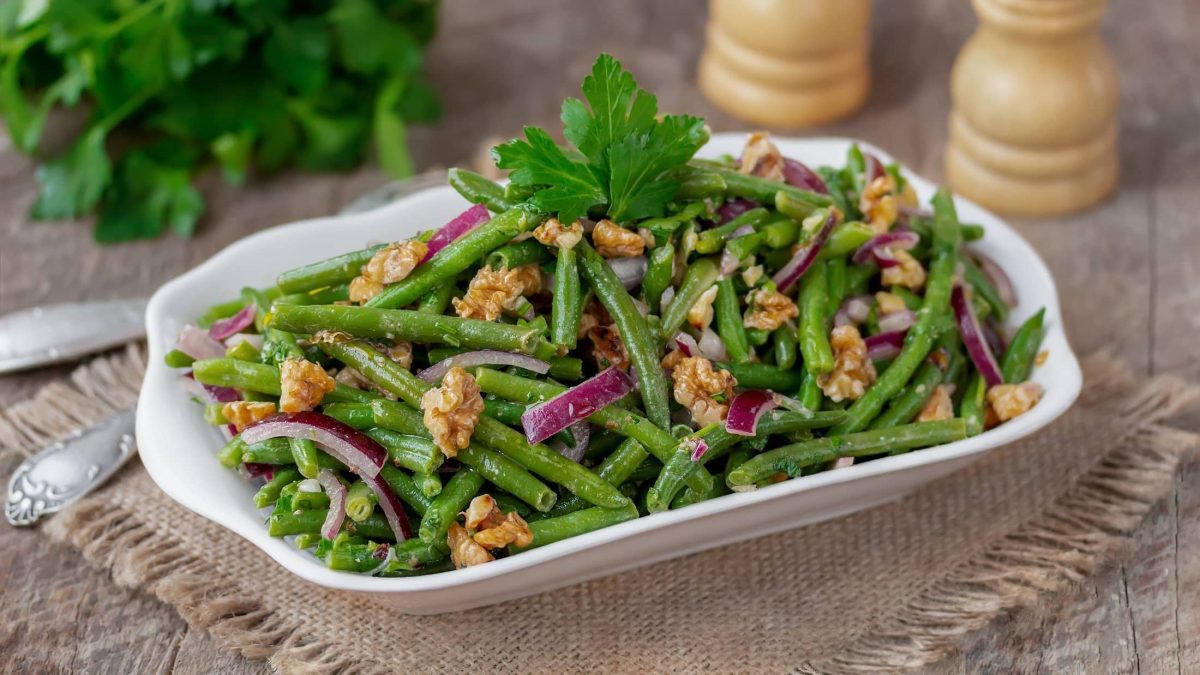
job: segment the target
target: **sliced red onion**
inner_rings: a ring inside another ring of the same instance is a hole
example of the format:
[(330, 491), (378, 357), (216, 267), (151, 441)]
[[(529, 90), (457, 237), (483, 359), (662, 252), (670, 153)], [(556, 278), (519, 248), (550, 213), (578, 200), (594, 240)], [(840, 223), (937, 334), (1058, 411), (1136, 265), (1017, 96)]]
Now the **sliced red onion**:
[(236, 346), (241, 343), (247, 343), (257, 350), (261, 350), (264, 343), (264, 335), (245, 333), (236, 333), (223, 341), (224, 346), (228, 349)]
[(869, 336), (865, 340), (869, 357), (873, 360), (881, 360), (894, 358), (901, 350), (904, 340), (907, 331), (896, 331)]
[(428, 260), (449, 244), (481, 224), (490, 220), (490, 213), (484, 205), (476, 204), (453, 219), (436, 232), (427, 243), (427, 252), (422, 262)]
[(660, 307), (667, 307), (675, 297), (676, 291), (673, 286), (668, 286), (662, 293), (660, 300)]
[(208, 333), (214, 340), (221, 341), (245, 329), (253, 324), (257, 313), (257, 306), (253, 303), (244, 306), (241, 310), (231, 317), (215, 321), (209, 329)]
[(878, 321), (880, 330), (886, 333), (893, 332), (904, 332), (915, 324), (917, 320), (917, 316), (915, 312), (905, 309), (880, 317)]
[(777, 405), (786, 409), (797, 412), (812, 413), (813, 411), (808, 408), (801, 402), (797, 399), (780, 394), (776, 392), (774, 395)]
[(466, 368), (487, 365), (503, 365), (514, 366), (540, 374), (548, 373), (550, 367), (549, 363), (524, 354), (507, 352), (496, 350), (479, 350), (467, 352), (449, 357), (419, 372), (418, 377), (424, 381), (432, 383), (440, 381), (451, 367), (456, 367)]
[(728, 278), (738, 269), (740, 262), (728, 249), (724, 249), (719, 264), (719, 272), (722, 278)]
[(635, 307), (642, 316), (645, 317), (649, 314), (649, 307), (645, 303), (640, 300), (635, 298), (630, 297)]
[(801, 248), (773, 277), (779, 291), (786, 292), (811, 267), (833, 228), (837, 218), (832, 210), (831, 210), (815, 236), (808, 246)]
[(723, 342), (715, 331), (710, 327), (706, 326), (703, 330), (700, 338), (697, 344), (701, 355), (711, 360), (718, 361), (723, 361), (727, 360), (727, 353)]
[(612, 367), (542, 403), (531, 406), (522, 414), (521, 421), (528, 440), (533, 443), (538, 443), (572, 425), (584, 420), (593, 413), (618, 400), (634, 389), (634, 384), (629, 375), (618, 368)]
[(379, 475), (360, 477), (377, 496), (379, 505), (395, 536), (398, 544), (412, 537), (412, 530), (404, 507), (391, 488)]
[(589, 444), (590, 436), (590, 427), (586, 421), (580, 421), (570, 426), (569, 430), (576, 443), (572, 446), (567, 446), (566, 444), (556, 445), (555, 449), (561, 454), (576, 463), (581, 462)]
[(242, 466), (246, 475), (250, 478), (262, 478), (269, 480), (274, 477), (275, 465), (259, 463), (243, 463)]
[(331, 540), (337, 537), (345, 517), (345, 505), (347, 490), (334, 473), (329, 469), (320, 469), (317, 479), (330, 501), (329, 510), (320, 530), (322, 537)]
[[(881, 254), (894, 265), (894, 258), (883, 252), (893, 247), (898, 247), (910, 251), (920, 240), (919, 234), (910, 230), (903, 231), (890, 231), (873, 237), (857, 249), (851, 259), (856, 264), (864, 264), (874, 257), (878, 259)], [(882, 264), (881, 266), (891, 266)]]
[(829, 190), (823, 179), (806, 165), (799, 161), (789, 158), (784, 158), (783, 169), (784, 181), (791, 185), (822, 194), (829, 194)]
[(721, 205), (716, 212), (719, 219), (719, 224), (723, 224), (732, 220), (746, 212), (758, 207), (758, 203), (742, 198), (736, 198)]
[(989, 388), (1004, 383), (1003, 376), (994, 355), (983, 334), (982, 329), (972, 307), (965, 294), (962, 285), (956, 285), (952, 291), (951, 303), (962, 339), (969, 356)]
[(205, 331), (189, 324), (183, 328), (178, 339), (178, 348), (189, 356), (196, 360), (223, 357), (225, 353), (225, 347)]
[(1018, 300), (1013, 283), (1010, 278), (994, 260), (984, 254), (972, 251), (972, 255), (978, 262), (979, 266), (995, 287), (1005, 304), (1013, 308), (1018, 304)]
[(691, 462), (696, 463), (700, 461), (704, 454), (708, 451), (709, 447), (708, 443), (703, 438), (689, 438), (684, 441), (684, 443), (692, 448), (690, 456)]
[(732, 434), (746, 436), (755, 436), (758, 422), (762, 415), (776, 407), (778, 402), (773, 392), (762, 390), (746, 390), (734, 397), (730, 405), (725, 425), (726, 431)]
[(877, 157), (870, 153), (864, 153), (864, 157), (866, 166), (866, 184), (869, 184), (876, 179), (886, 175), (886, 169), (883, 163)]
[(646, 273), (648, 264), (647, 259), (643, 256), (633, 256), (607, 259), (607, 262), (623, 285), (628, 290), (635, 288), (640, 284)]
[(852, 325), (857, 325), (866, 321), (869, 315), (871, 307), (870, 302), (870, 296), (866, 295), (858, 295), (846, 299), (835, 314), (834, 321), (834, 326)]
[(990, 320), (982, 322), (983, 336), (992, 350), (993, 354), (1003, 354), (1007, 347), (1006, 341)]
[(731, 233), (730, 238), (735, 238), (751, 234), (755, 231), (753, 225), (744, 225), (738, 228), (737, 228)]
[(244, 429), (241, 436), (248, 445), (279, 437), (306, 439), (315, 442), (337, 459), (364, 478), (376, 476), (387, 460), (387, 451), (371, 438), (340, 421), (320, 413), (311, 411), (280, 413)]
[(690, 335), (681, 331), (674, 336), (674, 341), (678, 349), (683, 352), (685, 357), (695, 356), (700, 351), (696, 340)]

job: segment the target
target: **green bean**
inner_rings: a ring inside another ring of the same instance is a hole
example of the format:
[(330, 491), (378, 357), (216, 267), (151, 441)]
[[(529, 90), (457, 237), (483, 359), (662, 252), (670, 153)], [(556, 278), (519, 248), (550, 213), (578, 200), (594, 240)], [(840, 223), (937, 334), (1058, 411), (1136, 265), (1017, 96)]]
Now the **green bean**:
[(527, 409), (525, 405), (494, 399), (484, 399), (484, 413), (510, 426), (521, 426), (521, 417)]
[(774, 339), (773, 346), (776, 367), (784, 371), (792, 370), (797, 359), (797, 343), (794, 329), (784, 324), (773, 332)]
[(793, 219), (789, 217), (775, 220), (764, 225), (760, 230), (763, 242), (771, 249), (780, 249), (791, 246), (798, 241), (800, 233), (800, 225)]
[(863, 429), (909, 380), (933, 347), (941, 317), (945, 316), (948, 310), (950, 292), (957, 265), (961, 234), (952, 198), (947, 190), (942, 189), (934, 196), (933, 203), (936, 215), (933, 236), (933, 258), (930, 264), (924, 301), (916, 324), (909, 330), (900, 353), (864, 395), (850, 406), (848, 419), (833, 429), (832, 434), (846, 434)]
[(725, 483), (729, 484), (729, 475), (736, 469), (746, 462), (751, 457), (751, 452), (749, 448), (744, 446), (740, 446), (735, 448), (729, 453), (724, 473)]
[(725, 246), (725, 251), (734, 258), (740, 261), (756, 254), (764, 244), (764, 238), (762, 234), (758, 232), (751, 232), (734, 238), (728, 241)]
[(510, 553), (536, 548), (633, 519), (638, 518), (637, 508), (626, 499), (626, 506), (619, 508), (607, 508), (593, 507), (558, 516), (530, 522), (529, 527), (533, 536), (531, 545), (523, 548), (512, 546), (508, 549)]
[(849, 255), (859, 248), (874, 236), (875, 232), (869, 225), (855, 221), (848, 221), (834, 228), (818, 256), (818, 260), (828, 260)]
[(878, 269), (872, 264), (865, 265), (850, 265), (847, 269), (846, 278), (847, 296), (860, 295), (866, 293), (873, 277), (878, 273)]
[(658, 314), (661, 310), (661, 299), (664, 292), (671, 284), (674, 270), (675, 248), (669, 245), (662, 245), (652, 250), (649, 255), (647, 271), (642, 284), (644, 299), (652, 314)]
[(308, 439), (292, 438), (289, 442), (294, 461), (301, 475), (307, 478), (316, 478), (321, 468), (318, 461), (319, 452), (314, 442)]
[[(670, 424), (670, 413), (667, 383), (660, 365), (660, 343), (651, 334), (646, 322), (616, 274), (600, 255), (584, 240), (575, 247), (580, 250), (583, 275), (587, 278), (597, 297), (613, 318), (632, 365), (636, 370), (638, 389), (648, 418), (657, 425), (665, 429)], [(616, 508), (619, 504), (599, 504)]]
[(237, 435), (230, 439), (222, 449), (218, 451), (217, 456), (218, 462), (226, 468), (233, 469), (243, 462), (242, 458), (247, 448), (247, 444)]
[(516, 236), (532, 229), (542, 221), (543, 217), (517, 207), (497, 215), (486, 223), (480, 225), (451, 243), (419, 266), (405, 279), (386, 288), (367, 303), (371, 307), (392, 308), (405, 306), (462, 272), (496, 248), (509, 241)]
[(300, 486), (307, 481), (298, 480), (287, 485), (281, 490), (279, 498), (276, 502), (275, 509), (289, 511), (305, 509), (317, 509), (328, 508), (331, 499), (321, 490), (312, 491), (306, 490), (299, 490)]
[[(703, 201), (696, 201), (688, 204), (677, 212), (664, 217), (645, 220), (638, 223), (639, 229), (644, 228), (650, 231), (654, 236), (656, 241), (660, 246), (666, 243), (671, 236), (684, 224), (693, 221), (705, 211), (706, 206)], [(683, 198), (677, 195), (677, 199)]]
[(209, 403), (204, 405), (202, 415), (205, 422), (214, 426), (222, 426), (228, 424), (228, 420), (224, 417), (223, 410), (225, 403)]
[(306, 534), (318, 534), (322, 524), (327, 514), (327, 509), (313, 509), (315, 510), (287, 511), (274, 511), (268, 518), (267, 522), (269, 535), (275, 537)]
[(702, 294), (708, 290), (718, 280), (719, 270), (716, 262), (711, 258), (700, 258), (688, 266), (683, 282), (671, 302), (662, 310), (660, 332), (664, 340), (673, 338), (685, 322), (688, 312)]
[(343, 522), (343, 531), (353, 535), (357, 535), (374, 540), (395, 541), (395, 534), (383, 514), (376, 510), (360, 523), (348, 519)]
[(812, 411), (816, 411), (820, 410), (823, 397), (823, 392), (820, 387), (818, 381), (817, 376), (805, 370), (801, 384), (799, 394), (799, 399), (802, 405), (807, 409)]
[(427, 438), (416, 435), (407, 435), (384, 428), (375, 428), (367, 431), (366, 435), (375, 440), (387, 450), (389, 458), (394, 465), (418, 473), (431, 474), (442, 465), (444, 456), (434, 443)]
[(282, 489), (287, 485), (300, 479), (301, 475), (296, 469), (288, 467), (277, 469), (271, 479), (266, 482), (256, 493), (253, 498), (253, 503), (258, 508), (264, 508), (276, 502)]
[(962, 236), (965, 241), (976, 241), (983, 238), (985, 234), (985, 230), (982, 225), (973, 223), (961, 223)]
[(454, 283), (447, 281), (425, 295), (420, 301), (416, 311), (423, 313), (435, 315), (442, 315), (446, 310), (453, 296), (457, 293), (458, 289)]
[(554, 287), (551, 310), (551, 341), (568, 349), (575, 349), (577, 342), (577, 335), (583, 308), (583, 295), (576, 253), (573, 249), (559, 249), (556, 261)]
[(226, 349), (225, 356), (231, 358), (243, 361), (258, 362), (262, 360), (259, 350), (247, 341), (237, 341), (233, 346)]
[(733, 363), (748, 363), (751, 359), (751, 352), (743, 320), (739, 299), (731, 278), (725, 278), (717, 282), (718, 291), (714, 306), (717, 331), (729, 357)]
[(944, 373), (932, 360), (926, 360), (917, 371), (908, 385), (891, 401), (886, 410), (868, 425), (867, 429), (880, 429), (898, 426), (912, 421), (918, 414), (935, 389), (942, 381)]
[(281, 295), (271, 303), (272, 309), (275, 305), (286, 304), (319, 305), (344, 301), (348, 300), (348, 284), (326, 287), (304, 292), (292, 293)]
[(367, 264), (376, 253), (384, 248), (387, 244), (380, 244), (371, 247), (347, 253), (281, 273), (276, 279), (277, 286), (284, 293), (293, 293), (307, 291), (347, 283), (360, 274), (363, 266)]
[(261, 357), (262, 362), (279, 367), (285, 361), (289, 359), (301, 359), (305, 358), (304, 352), (299, 346), (295, 337), (292, 333), (271, 328), (266, 328), (264, 332), (264, 339)]
[(410, 476), (391, 465), (386, 465), (380, 470), (380, 475), (398, 497), (420, 515), (424, 516), (430, 505), (430, 501), (418, 487)]
[(178, 349), (171, 349), (164, 357), (165, 364), (170, 368), (182, 368), (190, 366), (196, 359)]
[(858, 432), (806, 441), (774, 449), (753, 457), (731, 472), (728, 478), (730, 487), (752, 485), (778, 472), (784, 472), (790, 477), (797, 477), (804, 468), (832, 461), (842, 457), (858, 457), (887, 452), (895, 453), (960, 440), (967, 437), (965, 423), (960, 419), (915, 423), (883, 429)]
[(203, 328), (209, 327), (218, 320), (228, 318), (234, 315), (244, 307), (244, 302), (239, 298), (216, 304), (207, 308), (197, 321), (197, 325)]
[(370, 404), (364, 403), (332, 403), (322, 406), (322, 412), (326, 415), (342, 422), (358, 430), (363, 431), (376, 426)]
[(491, 180), (477, 173), (459, 168), (453, 168), (448, 171), (448, 182), (461, 196), (471, 203), (484, 205), (494, 213), (498, 213), (510, 210), (514, 205), (505, 198), (505, 191), (503, 187)]
[(826, 328), (830, 310), (827, 293), (828, 285), (825, 263), (816, 262), (801, 279), (799, 295), (801, 317), (798, 332), (798, 341), (806, 370), (814, 375), (824, 374), (833, 370), (834, 359)]
[[(649, 458), (649, 454), (639, 442), (631, 438), (627, 438), (594, 469), (594, 473), (614, 486), (619, 486), (626, 482), (637, 468)], [(575, 495), (569, 495), (561, 500), (547, 513), (551, 516), (558, 516), (580, 510), (589, 506), (586, 502)]]
[[(294, 459), (289, 440), (285, 438), (277, 438), (245, 446), (240, 460), (245, 463), (267, 464), (277, 466), (294, 464)], [(316, 461), (319, 468), (327, 468), (339, 470), (345, 470), (345, 465), (326, 453), (317, 453)]]
[(400, 340), (424, 344), (432, 343), (459, 346), (469, 349), (490, 349), (531, 354), (541, 358), (548, 358), (556, 353), (554, 346), (545, 341), (536, 329), (489, 321), (428, 314), (416, 311), (333, 305), (321, 306), (289, 306), (278, 307), (270, 319), (272, 327), (299, 333), (317, 333), (321, 331), (340, 331), (358, 338)]
[(704, 494), (695, 492), (691, 490), (684, 491), (670, 505), (670, 509), (678, 509), (726, 494), (730, 492), (727, 486), (721, 481), (717, 481), (709, 492)]
[(682, 200), (699, 199), (722, 196), (729, 188), (723, 177), (715, 173), (698, 171), (690, 174), (679, 180), (679, 185), (674, 198)]
[(529, 239), (522, 241), (505, 245), (490, 253), (485, 259), (485, 264), (495, 269), (505, 268), (512, 269), (528, 264), (541, 263), (549, 259), (549, 253), (546, 247), (535, 239)]
[(701, 160), (692, 160), (687, 167), (690, 171), (716, 174), (726, 182), (726, 193), (766, 204), (775, 204), (777, 195), (782, 194), (791, 200), (809, 205), (813, 208), (829, 206), (832, 202), (827, 196), (804, 190), (784, 183), (742, 173), (724, 166)]
[(420, 540), (426, 543), (445, 542), (448, 529), (459, 513), (463, 511), (484, 485), (484, 478), (467, 467), (458, 472), (449, 480), (440, 494), (432, 500), (420, 523), (418, 530)]
[[(583, 376), (583, 362), (580, 358), (564, 356), (552, 356), (547, 360), (550, 365), (548, 373), (550, 377), (558, 380), (573, 381), (581, 380)], [(441, 361), (466, 351), (460, 348), (441, 347), (428, 349), (427, 356), (430, 364), (435, 364)]]
[(328, 550), (325, 556), (325, 561), (329, 569), (363, 574), (372, 571), (380, 566), (380, 560), (376, 558), (378, 546), (374, 544), (338, 543)]
[(744, 227), (757, 227), (767, 222), (771, 216), (770, 212), (765, 208), (757, 207), (743, 213), (724, 224), (704, 231), (699, 234), (695, 248), (696, 252), (702, 254), (711, 254), (721, 251), (726, 245), (727, 240), (732, 236), (734, 232)]
[(832, 319), (832, 315), (841, 305), (846, 296), (848, 290), (847, 271), (847, 259), (840, 257), (831, 259), (826, 264), (826, 274), (828, 286), (827, 315), (827, 320)]
[(852, 143), (847, 153), (847, 162), (844, 170), (849, 174), (852, 182), (851, 186), (856, 194), (861, 194), (867, 185), (867, 170), (865, 157), (857, 143)]
[(395, 546), (392, 550), (394, 554), (388, 568), (380, 572), (385, 576), (390, 571), (414, 571), (443, 562), (450, 554), (445, 542), (438, 542), (431, 544), (426, 543), (418, 539), (409, 539)]
[[(281, 392), (279, 368), (267, 364), (255, 363), (226, 358), (201, 359), (193, 363), (193, 374), (196, 380), (204, 384), (229, 387), (278, 396)], [(376, 395), (349, 387), (339, 383), (332, 392), (326, 394), (324, 400), (331, 402), (369, 402), (377, 397)]]
[(443, 485), (439, 475), (436, 471), (431, 473), (426, 473), (414, 472), (413, 477), (414, 483), (418, 488), (426, 497), (433, 498), (437, 496), (443, 490)]
[(985, 303), (994, 317), (1000, 322), (1005, 322), (1009, 309), (992, 281), (980, 268), (969, 255), (960, 256), (960, 263), (962, 267), (964, 280), (969, 284), (974, 291), (977, 298)]
[(733, 374), (739, 386), (748, 388), (765, 389), (781, 392), (790, 392), (795, 391), (801, 386), (803, 379), (803, 372), (794, 369), (788, 370), (781, 369), (771, 365), (759, 363), (750, 363), (738, 364), (723, 362), (715, 362), (714, 365), (720, 369), (727, 370)]
[(1043, 308), (1028, 319), (1019, 327), (1001, 360), (1001, 369), (1005, 383), (1017, 383), (1027, 380), (1030, 374), (1043, 338), (1043, 328), (1045, 309)]
[(347, 517), (356, 522), (360, 522), (366, 519), (373, 511), (378, 498), (373, 490), (361, 480), (357, 480), (349, 487), (345, 500), (345, 510)]

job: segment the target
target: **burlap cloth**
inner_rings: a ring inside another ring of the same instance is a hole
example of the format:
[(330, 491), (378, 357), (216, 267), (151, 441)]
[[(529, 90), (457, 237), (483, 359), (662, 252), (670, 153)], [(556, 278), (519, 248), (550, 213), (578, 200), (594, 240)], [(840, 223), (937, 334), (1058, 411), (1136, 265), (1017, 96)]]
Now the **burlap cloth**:
[[(1200, 444), (1200, 436), (1163, 425), (1164, 418), (1194, 398), (1194, 390), (1171, 378), (1138, 383), (1125, 369), (1101, 355), (1085, 359), (1085, 395), (1065, 417), (1027, 441), (995, 451), (966, 470), (934, 483), (903, 500), (841, 519), (699, 554), (494, 607), (440, 616), (415, 617), (389, 612), (367, 600), (321, 589), (292, 576), (237, 536), (187, 511), (157, 490), (136, 461), (100, 492), (48, 522), (46, 534), (77, 547), (121, 584), (144, 589), (174, 606), (192, 625), (209, 630), (227, 647), (252, 658), (266, 658), (281, 672), (567, 672), (800, 671), (804, 672), (893, 671), (937, 660), (963, 633), (980, 627), (1006, 609), (1034, 602), (1092, 572), (1168, 489), (1179, 457)], [(98, 360), (0, 415), (0, 447), (28, 452), (86, 422), (134, 402), (144, 356), (138, 345)]]

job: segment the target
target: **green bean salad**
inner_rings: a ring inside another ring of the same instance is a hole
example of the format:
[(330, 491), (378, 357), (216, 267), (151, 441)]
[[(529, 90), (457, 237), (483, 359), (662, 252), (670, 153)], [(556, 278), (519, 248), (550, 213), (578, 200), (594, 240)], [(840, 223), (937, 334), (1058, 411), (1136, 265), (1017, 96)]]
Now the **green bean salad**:
[(216, 459), (254, 482), (269, 532), (311, 552), (333, 569), (391, 577), (424, 574), (484, 563), (618, 523), (795, 478), (967, 438), (1031, 410), (1043, 392), (1029, 377), (1039, 358), (1044, 313), (1038, 310), (1010, 336), (1002, 328), (1017, 299), (1000, 267), (968, 245), (985, 234), (980, 226), (959, 222), (950, 194), (942, 189), (923, 207), (900, 169), (852, 146), (842, 167), (808, 167), (801, 157), (784, 157), (765, 133), (750, 134), (740, 157), (695, 158), (710, 134), (701, 118), (659, 114), (656, 102), (614, 58), (602, 54), (582, 86), (583, 99), (566, 99), (562, 111), (564, 146), (536, 126), (492, 151), (499, 169), (510, 171), (507, 185), (459, 168), (448, 179), (470, 206), (450, 222), (406, 240), (376, 245), (284, 272), (268, 288), (245, 288), (239, 297), (214, 306), (184, 330), (167, 360), (203, 405), (203, 417), (229, 436)]

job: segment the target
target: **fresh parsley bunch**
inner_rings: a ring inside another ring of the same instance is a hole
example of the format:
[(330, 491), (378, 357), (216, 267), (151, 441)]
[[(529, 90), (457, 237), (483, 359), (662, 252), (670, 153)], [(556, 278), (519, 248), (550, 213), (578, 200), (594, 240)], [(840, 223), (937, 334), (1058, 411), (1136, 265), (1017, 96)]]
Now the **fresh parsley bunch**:
[(382, 168), (399, 177), (412, 171), (406, 145), (406, 123), (434, 119), (440, 113), (435, 97), (422, 78), (422, 49), (435, 30), (437, 0), (0, 0), (0, 112), (16, 147), (29, 154), (44, 154), (40, 141), (48, 114), (56, 107), (81, 108), (88, 123), (65, 153), (48, 160), (36, 171), (41, 193), (31, 212), (35, 219), (66, 219), (97, 212), (95, 239), (110, 242), (157, 236), (165, 227), (185, 236), (192, 232), (205, 205), (192, 181), (197, 172), (215, 163), (229, 182), (240, 185), (252, 167), (265, 172), (291, 165), (313, 170), (345, 169), (359, 163), (373, 139)]
[(710, 136), (703, 119), (685, 115), (659, 115), (656, 96), (639, 88), (632, 75), (611, 55), (601, 54), (581, 86), (587, 103), (570, 97), (562, 105), (563, 134), (573, 147), (561, 148), (542, 127), (524, 128), (526, 140), (516, 139), (492, 149), (499, 168), (512, 170), (510, 177), (514, 184), (535, 188), (530, 202), (543, 211), (557, 213), (561, 220), (571, 222), (597, 208), (617, 222), (663, 215), (679, 184), (668, 177), (670, 171), (686, 163)]

